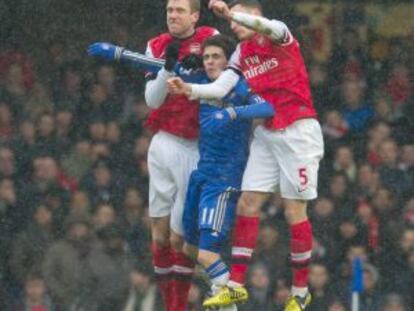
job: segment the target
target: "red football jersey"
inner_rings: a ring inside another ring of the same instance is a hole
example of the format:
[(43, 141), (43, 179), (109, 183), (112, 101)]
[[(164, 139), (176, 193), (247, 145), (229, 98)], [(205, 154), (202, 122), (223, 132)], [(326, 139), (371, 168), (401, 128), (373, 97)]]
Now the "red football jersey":
[(241, 42), (238, 46), (230, 61), (230, 66), (235, 68), (243, 73), (252, 91), (263, 97), (274, 106), (276, 113), (272, 119), (266, 120), (266, 127), (272, 129), (281, 129), (285, 128), (297, 120), (304, 118), (316, 118), (317, 115), (313, 105), (306, 68), (301, 54), (298, 41), (290, 34), (286, 43), (282, 44), (276, 44), (269, 38), (260, 34), (256, 34), (252, 39)]
[[(188, 100), (186, 96), (182, 95), (178, 96), (174, 95), (168, 95), (164, 104), (159, 108), (151, 111), (146, 123), (146, 126), (154, 132), (162, 130), (178, 136), (190, 139), (197, 138), (199, 125), (198, 120), (198, 103), (193, 101)], [(186, 39), (181, 40), (181, 44), (179, 52), (179, 60), (192, 53), (201, 54), (201, 44), (205, 39), (219, 33), (216, 29), (204, 26), (196, 28), (194, 35)], [(156, 58), (164, 58), (166, 48), (174, 39), (169, 33), (165, 33), (148, 41), (146, 54)]]

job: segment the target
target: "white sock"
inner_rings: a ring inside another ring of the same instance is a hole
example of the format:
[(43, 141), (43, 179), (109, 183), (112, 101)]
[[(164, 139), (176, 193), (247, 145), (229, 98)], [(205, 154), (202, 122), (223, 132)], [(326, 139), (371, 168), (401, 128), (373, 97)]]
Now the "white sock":
[(298, 287), (292, 286), (292, 296), (298, 296), (302, 298), (304, 298), (308, 293), (308, 287)]
[(244, 285), (239, 283), (238, 283), (234, 281), (230, 280), (227, 284), (227, 286), (233, 288), (237, 287), (241, 287)]

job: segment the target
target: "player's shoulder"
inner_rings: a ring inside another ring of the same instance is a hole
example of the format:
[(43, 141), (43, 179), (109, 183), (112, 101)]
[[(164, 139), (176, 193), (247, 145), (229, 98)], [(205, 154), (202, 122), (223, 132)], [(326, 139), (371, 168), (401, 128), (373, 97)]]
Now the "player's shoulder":
[(153, 38), (148, 41), (148, 45), (151, 49), (153, 52), (155, 57), (160, 57), (160, 55), (159, 55), (172, 40), (172, 37), (170, 33), (166, 32), (165, 32)]
[(149, 45), (150, 44), (153, 44), (161, 42), (165, 42), (171, 40), (172, 37), (170, 33), (166, 32), (164, 32), (148, 40)]
[(248, 84), (246, 79), (242, 76), (240, 76), (240, 78), (234, 88), (234, 91), (240, 95), (244, 96), (248, 96), (250, 94), (251, 90), (249, 84)]
[(289, 30), (286, 35), (286, 38), (282, 41), (284, 42), (277, 42), (275, 41), (271, 38), (265, 35), (259, 34), (257, 34), (252, 38), (248, 40), (243, 41), (239, 43), (239, 48), (243, 50), (252, 48), (255, 49), (263, 49), (277, 47), (295, 47), (299, 45), (298, 41), (297, 40), (292, 34)]
[(235, 106), (244, 105), (246, 101), (250, 94), (250, 88), (246, 80), (242, 77), (240, 77), (240, 78), (232, 90), (224, 99), (225, 101), (230, 102)]
[(219, 31), (216, 29), (212, 27), (208, 26), (200, 26), (196, 28), (195, 37), (198, 37), (204, 39), (214, 35), (219, 34)]
[(236, 88), (249, 88), (249, 86), (246, 79), (245, 79), (243, 75), (239, 73), (239, 79), (235, 87)]

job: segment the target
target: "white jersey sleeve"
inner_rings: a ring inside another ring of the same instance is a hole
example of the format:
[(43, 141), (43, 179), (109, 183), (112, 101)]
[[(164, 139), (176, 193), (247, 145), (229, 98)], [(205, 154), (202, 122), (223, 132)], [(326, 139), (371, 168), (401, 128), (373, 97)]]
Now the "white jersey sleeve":
[(232, 68), (239, 71), (241, 70), (241, 56), (240, 43), (239, 43), (230, 58), (228, 65), (228, 67)]
[(233, 14), (232, 20), (242, 25), (258, 32), (264, 35), (270, 37), (274, 41), (280, 43), (284, 45), (289, 44), (294, 40), (286, 24), (281, 21), (277, 20), (271, 20), (266, 18), (262, 16), (258, 16), (245, 13), (241, 12), (237, 12)]
[(236, 85), (240, 78), (239, 74), (235, 72), (235, 71), (231, 69), (226, 69), (213, 83), (207, 84), (191, 84), (191, 94), (190, 99), (220, 99), (226, 96)]
[[(165, 70), (163, 67), (157, 74), (156, 78), (152, 80), (147, 81), (145, 88), (145, 98), (147, 106), (151, 108), (156, 109), (160, 107), (164, 103), (166, 98), (168, 94), (167, 81), (170, 77), (174, 76), (174, 74)], [(148, 43), (145, 55), (150, 57), (154, 57), (150, 46)], [(147, 77), (151, 74), (147, 74), (146, 77)]]

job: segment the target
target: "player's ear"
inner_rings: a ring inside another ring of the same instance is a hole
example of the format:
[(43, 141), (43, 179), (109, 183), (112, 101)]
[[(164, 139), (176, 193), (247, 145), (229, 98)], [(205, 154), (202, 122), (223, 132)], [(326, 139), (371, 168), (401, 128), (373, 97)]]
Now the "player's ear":
[(192, 21), (195, 25), (197, 23), (200, 17), (200, 12), (198, 11), (194, 11), (191, 15)]

